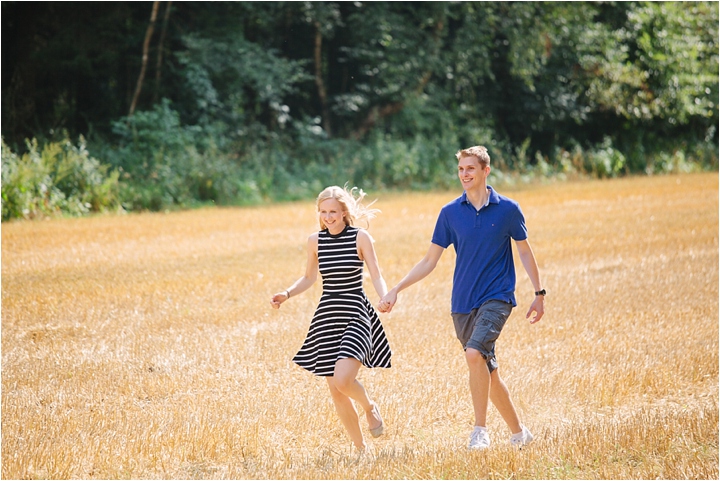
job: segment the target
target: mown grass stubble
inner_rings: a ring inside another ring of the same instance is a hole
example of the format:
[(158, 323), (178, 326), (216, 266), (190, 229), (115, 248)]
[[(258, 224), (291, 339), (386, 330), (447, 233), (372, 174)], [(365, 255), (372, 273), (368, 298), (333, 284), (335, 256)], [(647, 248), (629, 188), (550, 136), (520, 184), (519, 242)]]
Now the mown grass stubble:
[[(249, 209), (211, 209), (188, 212), (3, 224), (2, 233), (2, 478), (18, 478), (684, 478), (718, 478), (718, 181), (716, 173), (500, 189), (521, 203), (547, 290), (546, 317), (533, 327), (524, 319), (533, 289), (518, 262), (518, 304), (497, 346), (501, 368), (523, 419), (536, 435), (537, 443), (519, 453), (506, 446), (509, 433), (496, 411), (490, 410), (489, 425), (495, 446), (485, 453), (467, 453), (465, 446), (473, 421), (462, 350), (455, 338), (448, 310), (454, 252), (447, 251), (432, 276), (403, 292), (393, 313), (382, 316), (394, 353), (392, 370), (361, 371), (361, 379), (380, 405), (388, 427), (386, 436), (374, 441), (375, 457), (357, 460), (334, 412), (325, 384), (289, 361), (301, 343), (320, 293), (320, 283), (274, 312), (269, 305), (270, 294), (288, 286), (303, 272), (305, 239), (316, 226), (313, 204), (298, 203)], [(392, 286), (425, 254), (438, 209), (458, 193), (383, 195), (377, 205), (383, 212), (370, 227), (386, 281)], [(369, 282), (365, 288), (374, 303), (378, 298)]]

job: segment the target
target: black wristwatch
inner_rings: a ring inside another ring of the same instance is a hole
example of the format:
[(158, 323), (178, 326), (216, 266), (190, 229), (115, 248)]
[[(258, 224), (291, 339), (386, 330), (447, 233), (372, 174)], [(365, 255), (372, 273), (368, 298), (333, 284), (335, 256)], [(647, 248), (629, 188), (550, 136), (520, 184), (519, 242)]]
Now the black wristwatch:
[(539, 291), (536, 291), (535, 294), (537, 296), (541, 295), (544, 296), (546, 295), (546, 291), (547, 290), (543, 289)]

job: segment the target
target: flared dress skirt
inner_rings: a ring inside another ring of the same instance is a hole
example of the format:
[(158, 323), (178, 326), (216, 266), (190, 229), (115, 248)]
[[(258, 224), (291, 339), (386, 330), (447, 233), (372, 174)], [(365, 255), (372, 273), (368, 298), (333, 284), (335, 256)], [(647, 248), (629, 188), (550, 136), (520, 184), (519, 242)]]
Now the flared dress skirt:
[(391, 350), (378, 314), (363, 291), (363, 262), (359, 257), (357, 251), (357, 240), (358, 228), (348, 226), (340, 233), (334, 236), (326, 230), (320, 231), (318, 241), (318, 254), (319, 268), (323, 281), (323, 293), (311, 322), (305, 341), (293, 360), (296, 364), (318, 376), (333, 376), (336, 361), (346, 358), (355, 358), (368, 368), (391, 368)]

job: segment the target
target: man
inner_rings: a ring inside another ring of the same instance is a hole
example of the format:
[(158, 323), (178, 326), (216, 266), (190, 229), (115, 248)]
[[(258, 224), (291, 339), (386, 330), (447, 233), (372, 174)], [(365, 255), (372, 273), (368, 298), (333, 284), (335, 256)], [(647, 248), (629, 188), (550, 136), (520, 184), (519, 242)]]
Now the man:
[(490, 159), (486, 147), (477, 146), (458, 151), (458, 175), (464, 190), (463, 194), (442, 208), (437, 220), (430, 247), (426, 255), (380, 302), (379, 310), (390, 313), (397, 300), (398, 293), (432, 273), (445, 249), (452, 243), (457, 253), (452, 292), (452, 316), (457, 336), (463, 346), (469, 370), (469, 382), (475, 417), (475, 427), (470, 437), (469, 449), (485, 449), (491, 445), (486, 426), (488, 402), (492, 401), (511, 430), (511, 444), (520, 448), (533, 440), (532, 433), (521, 423), (507, 388), (499, 373), (495, 352), (495, 343), (516, 302), (515, 297), (515, 272), (510, 238), (514, 240), (522, 263), (534, 287), (535, 297), (526, 315), (533, 324), (543, 317), (545, 291), (542, 287), (538, 267), (529, 242), (523, 214), (515, 201), (500, 195), (486, 183), (490, 170)]

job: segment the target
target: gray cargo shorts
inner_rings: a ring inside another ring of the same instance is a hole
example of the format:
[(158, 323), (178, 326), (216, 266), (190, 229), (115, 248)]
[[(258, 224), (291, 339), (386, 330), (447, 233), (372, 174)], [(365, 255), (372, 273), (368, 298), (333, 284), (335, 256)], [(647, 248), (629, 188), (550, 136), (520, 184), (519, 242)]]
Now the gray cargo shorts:
[(496, 300), (490, 300), (468, 313), (452, 313), (456, 334), (464, 349), (472, 348), (480, 352), (487, 361), (489, 372), (493, 372), (498, 366), (495, 354), (495, 344), (513, 308), (512, 303)]

